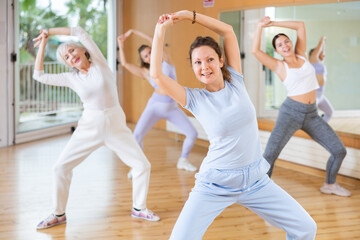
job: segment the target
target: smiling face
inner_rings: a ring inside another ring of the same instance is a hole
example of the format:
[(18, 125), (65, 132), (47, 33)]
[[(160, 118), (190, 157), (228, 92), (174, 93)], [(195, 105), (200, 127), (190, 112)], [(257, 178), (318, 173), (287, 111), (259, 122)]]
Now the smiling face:
[(218, 56), (214, 49), (208, 46), (204, 45), (193, 49), (191, 56), (191, 62), (194, 73), (198, 80), (207, 85), (216, 85), (220, 83), (222, 84), (224, 81), (221, 69), (223, 66), (223, 59)]
[(150, 64), (151, 54), (151, 48), (149, 47), (144, 48), (140, 53), (140, 56), (143, 62), (149, 64)]
[(64, 60), (69, 67), (75, 68), (79, 70), (84, 69), (85, 67), (89, 65), (89, 61), (85, 54), (86, 50), (84, 49), (73, 46), (67, 46), (67, 47), (62, 57), (63, 57)]
[(293, 45), (291, 41), (288, 37), (281, 35), (275, 41), (275, 51), (283, 57), (286, 57), (291, 55), (294, 53), (293, 50)]

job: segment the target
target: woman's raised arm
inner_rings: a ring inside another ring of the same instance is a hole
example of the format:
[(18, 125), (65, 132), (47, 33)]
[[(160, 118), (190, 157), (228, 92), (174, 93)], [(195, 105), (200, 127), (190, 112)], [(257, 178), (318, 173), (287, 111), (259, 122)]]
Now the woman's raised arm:
[(170, 16), (175, 22), (181, 20), (186, 20), (193, 21), (217, 33), (223, 38), (223, 42), (226, 60), (227, 64), (236, 70), (240, 73), (242, 73), (241, 66), (241, 61), (239, 47), (237, 39), (232, 27), (232, 26), (216, 19), (199, 13), (193, 12), (187, 10), (183, 10), (175, 13)]
[(314, 50), (313, 50), (311, 55), (309, 55), (309, 60), (311, 63), (315, 63), (319, 61), (319, 57), (321, 52), (323, 51), (325, 47), (325, 42), (326, 38), (327, 37), (323, 36), (318, 43), (318, 44)]
[(48, 36), (46, 32), (45, 31), (41, 31), (40, 35), (37, 37), (33, 39), (35, 49), (38, 45), (39, 47), (35, 61), (35, 70), (40, 71), (44, 70), (44, 66), (43, 61), (44, 63), (44, 58), (45, 48), (48, 41)]
[(38, 81), (47, 84), (58, 86), (70, 86), (70, 84), (67, 76), (71, 73), (49, 74), (45, 74), (43, 70), (44, 70), (44, 58), (45, 48), (49, 38), (47, 34), (49, 32), (45, 30), (42, 30), (39, 36), (33, 39), (34, 43), (35, 41), (34, 47), (35, 47), (39, 46), (35, 61), (35, 69), (33, 77)]
[(164, 39), (166, 30), (169, 26), (173, 24), (173, 20), (170, 19), (170, 15), (161, 15), (160, 19), (156, 25), (153, 39), (152, 48), (150, 70), (150, 75), (154, 80), (159, 87), (165, 91), (167, 95), (168, 95), (184, 107), (186, 104), (186, 95), (185, 88), (169, 77), (162, 72), (162, 60)]
[[(134, 34), (150, 42), (151, 44), (153, 40), (153, 38), (145, 33), (138, 30), (132, 29), (127, 32), (129, 32)], [(168, 63), (172, 65), (173, 65), (173, 63), (171, 59), (170, 55), (166, 50), (164, 47), (163, 52), (163, 60)]]
[(306, 35), (305, 26), (304, 22), (300, 21), (272, 21), (270, 26), (274, 26), (287, 28), (291, 29), (296, 30), (297, 34), (297, 37), (295, 49), (295, 53), (303, 56), (306, 57)]
[(271, 26), (271, 22), (269, 17), (265, 17), (258, 21), (257, 26), (253, 40), (252, 47), (252, 54), (264, 65), (268, 68), (276, 73), (277, 73), (281, 66), (281, 61), (270, 56), (261, 50), (261, 36), (263, 28)]
[(126, 60), (126, 57), (124, 49), (124, 42), (129, 35), (130, 37), (129, 31), (126, 33), (121, 35), (116, 39), (118, 40), (119, 52), (120, 64), (129, 71), (133, 74), (141, 78), (147, 78), (147, 77), (143, 69), (140, 67), (134, 64), (130, 63)]

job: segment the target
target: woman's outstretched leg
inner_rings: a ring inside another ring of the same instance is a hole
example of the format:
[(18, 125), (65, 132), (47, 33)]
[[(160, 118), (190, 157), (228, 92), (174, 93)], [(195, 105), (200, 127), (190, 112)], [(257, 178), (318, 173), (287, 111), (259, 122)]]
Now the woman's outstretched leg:
[(274, 128), (272, 131), (264, 152), (264, 158), (269, 162), (270, 166), (271, 166), (267, 174), (271, 177), (275, 162), (282, 150), (285, 146), (289, 140), (297, 130), (301, 128), (301, 124), (303, 117), (304, 119), (304, 114), (295, 111), (288, 107), (284, 102), (280, 109), (278, 117)]
[(178, 169), (183, 169), (189, 171), (195, 171), (198, 169), (188, 161), (187, 158), (197, 138), (197, 132), (193, 125), (191, 123), (186, 114), (177, 107), (167, 113), (167, 119), (173, 124), (185, 135), (185, 139), (183, 143), (181, 155), (178, 161), (177, 166)]
[(331, 154), (327, 162), (326, 169), (326, 180), (323, 187), (320, 188), (321, 192), (328, 194), (335, 194), (341, 196), (350, 196), (351, 192), (338, 185), (336, 182), (336, 178), (340, 169), (342, 162), (346, 155), (346, 149), (343, 144), (341, 140), (332, 128), (319, 116), (317, 112), (308, 115), (304, 124), (303, 130), (309, 134), (313, 139), (321, 145)]
[(105, 145), (117, 154), (117, 155), (127, 166), (131, 167), (133, 188), (132, 190), (133, 194), (133, 205), (132, 216), (142, 218), (151, 221), (158, 221), (160, 218), (154, 213), (147, 209), (146, 202), (149, 186), (151, 165), (140, 147), (137, 143), (130, 129), (126, 126), (125, 115), (120, 107), (107, 114), (108, 119), (110, 120), (110, 124), (108, 124), (106, 130)]
[(155, 101), (151, 101), (151, 98), (150, 98), (146, 107), (140, 117), (138, 121), (134, 130), (134, 136), (137, 142), (142, 149), (143, 147), (143, 140), (148, 131), (154, 126), (156, 122), (158, 122), (161, 118), (161, 116), (158, 116), (157, 111), (158, 111), (157, 107), (158, 107)]
[(324, 119), (328, 123), (332, 116), (333, 115), (334, 109), (328, 99), (323, 95), (319, 100), (318, 104), (318, 108), (324, 112), (323, 120)]
[(54, 184), (53, 200), (54, 210), (52, 214), (37, 225), (37, 229), (42, 229), (51, 227), (66, 222), (66, 217), (65, 212), (67, 204), (72, 176), (72, 170), (83, 161), (85, 160), (88, 155), (103, 144), (103, 133), (101, 125), (103, 121), (102, 115), (93, 114), (93, 112), (84, 111), (83, 115), (79, 121), (78, 126), (55, 164), (53, 168), (54, 174), (53, 180)]
[(285, 191), (271, 180), (268, 176), (265, 176), (255, 183), (248, 192), (240, 196), (238, 203), (245, 206), (276, 227), (283, 229), (286, 233), (286, 239), (309, 240), (314, 240), (316, 235), (317, 227), (315, 222), (312, 218), (300, 204)]

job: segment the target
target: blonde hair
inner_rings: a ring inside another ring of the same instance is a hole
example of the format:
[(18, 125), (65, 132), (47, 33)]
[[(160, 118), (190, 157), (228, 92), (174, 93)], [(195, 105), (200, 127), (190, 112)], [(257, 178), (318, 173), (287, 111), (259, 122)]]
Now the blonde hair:
[(66, 62), (65, 58), (64, 60), (65, 52), (66, 54), (68, 48), (72, 47), (75, 48), (79, 48), (85, 51), (85, 55), (90, 62), (90, 55), (88, 51), (85, 47), (78, 43), (72, 41), (68, 41), (70, 42), (67, 42), (60, 44), (58, 48), (57, 47), (56, 56), (57, 60), (62, 63), (66, 65), (68, 65)]

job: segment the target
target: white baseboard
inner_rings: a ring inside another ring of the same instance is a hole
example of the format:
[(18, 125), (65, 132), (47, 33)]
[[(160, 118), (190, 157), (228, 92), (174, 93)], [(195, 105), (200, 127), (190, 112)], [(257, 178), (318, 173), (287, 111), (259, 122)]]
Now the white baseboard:
[(72, 127), (77, 127), (77, 122), (73, 122), (75, 123), (71, 123), (58, 126), (34, 131), (27, 132), (19, 134), (16, 135), (16, 139), (15, 142), (16, 144), (23, 143), (35, 140), (37, 140), (45, 138), (63, 134), (70, 133)]
[(360, 117), (360, 111), (358, 110), (338, 110), (334, 111), (334, 112), (332, 117), (337, 118), (351, 118)]
[[(287, 161), (323, 170), (327, 169), (326, 168), (326, 164), (330, 155), (324, 148), (313, 140), (299, 137), (293, 136), (284, 148), (280, 154), (279, 158)], [(352, 177), (360, 179), (360, 150), (354, 148), (346, 147), (347, 151), (347, 154), (341, 166), (339, 173), (343, 175)], [(260, 131), (260, 140), (262, 145), (263, 151), (270, 136), (270, 132), (266, 131)]]

